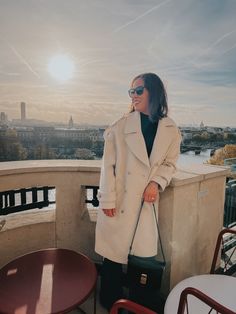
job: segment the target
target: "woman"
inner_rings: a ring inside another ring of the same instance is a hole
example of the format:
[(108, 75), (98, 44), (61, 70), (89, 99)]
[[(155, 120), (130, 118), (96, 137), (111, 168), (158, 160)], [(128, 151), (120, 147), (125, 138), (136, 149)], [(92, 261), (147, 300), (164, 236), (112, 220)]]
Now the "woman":
[(133, 245), (132, 254), (139, 256), (152, 256), (157, 254), (157, 235), (152, 203), (155, 203), (157, 209), (159, 198), (159, 193), (163, 191), (170, 182), (173, 175), (179, 154), (181, 137), (178, 129), (173, 121), (167, 116), (168, 110), (166, 91), (161, 80), (155, 73), (147, 73), (136, 76), (132, 82), (129, 92), (132, 102), (132, 107), (131, 111), (108, 128), (104, 133), (105, 143), (101, 173), (99, 197), (100, 205), (96, 228), (96, 238), (95, 251), (104, 257), (101, 275), (101, 283), (100, 302), (108, 310), (115, 301), (123, 296), (122, 289), (122, 264), (127, 264), (127, 258), (141, 202), (144, 198), (144, 205)]

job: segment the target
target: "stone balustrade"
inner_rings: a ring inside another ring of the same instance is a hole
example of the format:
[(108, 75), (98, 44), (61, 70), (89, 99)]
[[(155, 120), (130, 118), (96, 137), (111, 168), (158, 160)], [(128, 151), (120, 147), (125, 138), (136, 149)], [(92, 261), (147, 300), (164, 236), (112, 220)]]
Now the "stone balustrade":
[[(102, 260), (94, 251), (94, 239), (95, 223), (90, 220), (85, 202), (85, 185), (97, 186), (99, 182), (101, 161), (81, 160), (43, 160), (41, 161), (30, 161), (4, 162), (0, 163), (0, 191), (39, 186), (56, 186), (56, 204), (55, 209), (43, 209), (27, 211), (0, 217), (0, 267), (15, 257), (26, 253), (30, 251), (48, 247), (68, 248), (85, 253), (96, 261)], [(206, 165), (197, 165), (178, 169), (170, 185), (161, 195), (159, 210), (159, 216), (160, 228), (167, 262), (167, 266), (162, 291), (167, 294), (171, 288), (181, 280), (192, 275), (205, 273), (209, 271), (217, 235), (223, 225), (223, 217), (226, 175), (230, 170), (226, 167), (222, 167)]]

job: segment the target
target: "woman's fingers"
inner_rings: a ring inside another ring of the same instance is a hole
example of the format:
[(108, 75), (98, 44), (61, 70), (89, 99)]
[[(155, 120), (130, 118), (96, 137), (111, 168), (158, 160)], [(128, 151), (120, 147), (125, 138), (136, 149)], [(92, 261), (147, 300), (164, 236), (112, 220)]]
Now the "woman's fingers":
[(110, 217), (114, 217), (116, 213), (116, 209), (114, 208), (110, 209), (103, 209), (103, 211), (105, 215)]
[(145, 195), (144, 193), (144, 201), (147, 202), (155, 202), (157, 200), (157, 196), (155, 195)]
[(147, 186), (143, 194), (143, 197), (145, 202), (154, 202), (158, 200), (159, 198), (159, 193), (158, 184), (156, 182), (152, 181), (147, 185)]

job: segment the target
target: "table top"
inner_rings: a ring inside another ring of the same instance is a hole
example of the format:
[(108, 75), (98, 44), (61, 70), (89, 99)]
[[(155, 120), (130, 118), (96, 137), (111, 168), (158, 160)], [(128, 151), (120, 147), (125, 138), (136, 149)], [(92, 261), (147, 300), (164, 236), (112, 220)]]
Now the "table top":
[[(164, 314), (176, 314), (178, 307), (181, 293), (184, 289), (188, 287), (192, 287), (198, 289), (210, 297), (231, 310), (234, 311), (236, 310), (236, 278), (224, 275), (216, 275), (210, 274), (208, 275), (201, 275), (195, 276), (185, 279), (176, 285), (172, 290), (167, 298), (164, 310)], [(188, 298), (189, 309), (191, 309), (190, 313), (195, 314), (208, 313), (207, 310), (209, 311), (210, 307), (201, 301), (197, 299), (193, 296), (189, 295)]]
[(57, 249), (53, 248), (33, 252), (17, 258), (6, 265), (0, 271), (0, 313), (29, 314), (65, 313), (73, 309), (78, 305), (84, 302), (95, 288), (97, 277), (97, 272), (94, 263), (84, 255), (67, 249)]

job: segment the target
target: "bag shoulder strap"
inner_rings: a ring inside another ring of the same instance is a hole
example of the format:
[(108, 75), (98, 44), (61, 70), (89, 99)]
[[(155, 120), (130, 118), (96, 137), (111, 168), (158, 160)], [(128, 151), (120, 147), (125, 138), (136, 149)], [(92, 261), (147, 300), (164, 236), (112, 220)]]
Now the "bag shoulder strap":
[[(156, 225), (158, 233), (159, 242), (160, 242), (161, 251), (163, 258), (163, 259), (166, 264), (166, 261), (163, 248), (161, 237), (159, 226), (157, 219), (157, 217), (155, 207), (153, 203), (154, 218), (155, 216)], [(143, 208), (144, 200), (142, 200), (140, 208), (138, 215), (138, 216), (135, 228), (131, 243), (129, 250), (129, 254), (131, 254), (133, 244), (135, 235), (137, 230), (138, 224), (140, 219), (142, 208)]]
[(144, 202), (143, 198), (141, 204), (139, 211), (137, 220), (135, 228), (132, 239), (129, 251), (129, 255), (131, 252), (132, 248), (134, 240), (134, 239), (137, 229), (140, 217), (142, 208), (144, 203)]

